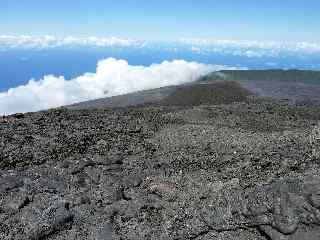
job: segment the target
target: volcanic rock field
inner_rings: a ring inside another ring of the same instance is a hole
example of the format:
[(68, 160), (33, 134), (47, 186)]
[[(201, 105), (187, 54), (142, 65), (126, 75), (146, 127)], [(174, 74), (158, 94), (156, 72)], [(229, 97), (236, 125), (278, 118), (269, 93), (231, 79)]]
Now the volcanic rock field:
[[(320, 239), (320, 103), (303, 99), (282, 99), (258, 95), (248, 84), (241, 84), (237, 81), (214, 81), (171, 87), (108, 99), (100, 100), (33, 113), (17, 114), (0, 118), (0, 239), (7, 240), (86, 240), (137, 240), (141, 239), (204, 240), (305, 240)], [(126, 104), (131, 99), (137, 100), (133, 106)], [(318, 91), (313, 86), (310, 91)]]

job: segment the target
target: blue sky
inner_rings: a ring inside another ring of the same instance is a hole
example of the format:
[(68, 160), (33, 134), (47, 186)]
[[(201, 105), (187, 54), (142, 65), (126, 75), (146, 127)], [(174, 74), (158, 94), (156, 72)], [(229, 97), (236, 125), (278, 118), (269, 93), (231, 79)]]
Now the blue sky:
[(42, 35), (46, 34), (84, 36), (92, 35), (97, 36), (114, 36), (147, 39), (154, 39), (169, 40), (183, 37), (229, 39), (236, 40), (314, 41), (320, 41), (320, 19), (319, 15), (320, 5), (320, 0), (283, 0), (279, 1), (263, 0), (248, 0), (244, 1), (236, 0), (218, 0), (185, 0), (181, 1), (167, 0), (151, 0), (145, 1), (135, 0), (56, 0), (52, 1), (38, 0), (0, 0), (0, 34), (21, 34)]

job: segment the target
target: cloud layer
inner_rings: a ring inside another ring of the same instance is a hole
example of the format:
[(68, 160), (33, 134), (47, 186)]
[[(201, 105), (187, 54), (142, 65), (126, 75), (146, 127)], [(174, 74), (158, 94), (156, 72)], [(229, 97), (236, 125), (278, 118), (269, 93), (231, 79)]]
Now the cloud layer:
[(265, 41), (239, 41), (227, 40), (205, 39), (187, 38), (183, 38), (178, 41), (177, 45), (183, 45), (187, 47), (189, 46), (191, 50), (197, 49), (197, 53), (208, 54), (218, 53), (226, 55), (243, 56), (251, 58), (254, 57), (278, 57), (282, 55), (293, 54), (320, 54), (320, 42), (287, 42)]
[(83, 46), (92, 47), (138, 47), (142, 46), (144, 42), (138, 40), (113, 37), (75, 37), (71, 36), (65, 37), (57, 37), (49, 35), (45, 36), (34, 36), (22, 35), (18, 36), (4, 35), (0, 35), (0, 50), (21, 49), (43, 49), (63, 47), (85, 47)]
[(183, 38), (176, 41), (149, 41), (112, 37), (76, 37), (70, 36), (66, 37), (44, 36), (32, 36), (24, 35), (18, 36), (0, 35), (0, 51), (6, 51), (12, 49), (39, 49), (62, 48), (85, 47), (112, 48), (141, 48), (156, 49), (178, 51), (189, 51), (198, 54), (218, 54), (238, 56), (242, 56), (250, 58), (255, 57), (277, 57), (289, 54), (297, 55), (314, 54), (320, 54), (320, 42), (287, 42), (265, 41), (241, 41), (227, 40), (187, 38)]
[(194, 62), (188, 62), (181, 60), (176, 60), (171, 62), (165, 61), (160, 64), (155, 64), (148, 66), (135, 66), (129, 65), (125, 60), (117, 60), (113, 58), (109, 58), (104, 60), (99, 61), (95, 73), (86, 73), (74, 79), (67, 80), (62, 76), (58, 77), (51, 75), (45, 76), (40, 80), (31, 80), (25, 85), (10, 89), (6, 92), (0, 93), (0, 115), (6, 115), (18, 112), (36, 111), (71, 104), (77, 102), (118, 95), (146, 89), (156, 88), (171, 85), (184, 83), (196, 80), (200, 76), (216, 70), (227, 69), (232, 69), (223, 66), (215, 65), (207, 65)]

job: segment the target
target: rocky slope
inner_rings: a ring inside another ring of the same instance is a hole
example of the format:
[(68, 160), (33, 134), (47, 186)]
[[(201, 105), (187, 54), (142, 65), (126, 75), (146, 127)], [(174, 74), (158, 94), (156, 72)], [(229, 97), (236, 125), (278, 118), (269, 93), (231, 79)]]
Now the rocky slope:
[(320, 71), (298, 70), (226, 70), (213, 73), (203, 77), (197, 82), (202, 83), (207, 83), (224, 80), (230, 80), (239, 82), (246, 88), (254, 92), (260, 96), (276, 98), (277, 99), (289, 99), (293, 101), (320, 101)]
[(35, 113), (19, 114), (0, 119), (0, 239), (96, 239), (100, 240), (117, 239), (188, 239), (207, 240), (256, 239), (289, 240), (320, 239), (320, 105), (315, 103), (302, 103), (253, 97), (251, 92), (236, 83), (228, 82), (208, 85), (178, 87), (152, 103), (141, 102), (136, 106), (121, 108), (107, 108), (101, 104), (97, 110), (91, 107), (63, 108)]

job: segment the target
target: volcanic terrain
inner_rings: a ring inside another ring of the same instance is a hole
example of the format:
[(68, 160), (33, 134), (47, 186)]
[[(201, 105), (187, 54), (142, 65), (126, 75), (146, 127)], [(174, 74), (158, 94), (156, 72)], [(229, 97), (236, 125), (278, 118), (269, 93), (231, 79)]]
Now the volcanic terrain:
[(41, 112), (13, 115), (0, 118), (0, 239), (7, 240), (21, 239), (74, 240), (137, 240), (141, 239), (252, 240), (303, 240), (320, 239), (320, 103), (320, 83), (316, 80), (320, 73), (291, 72), (297, 79), (282, 80), (288, 72), (277, 70), (267, 74), (271, 80), (265, 77), (266, 72), (226, 71), (211, 74), (194, 83), (151, 90), (87, 102)]

